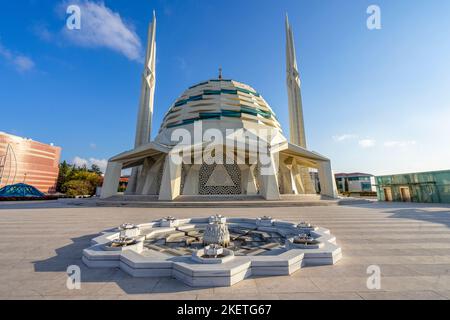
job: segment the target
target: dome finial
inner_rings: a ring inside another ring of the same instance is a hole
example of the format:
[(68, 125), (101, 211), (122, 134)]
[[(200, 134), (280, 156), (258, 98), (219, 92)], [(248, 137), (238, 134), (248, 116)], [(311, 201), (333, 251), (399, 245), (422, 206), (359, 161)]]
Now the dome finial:
[(218, 79), (221, 80), (223, 79), (222, 74), (222, 67), (219, 67), (219, 75)]

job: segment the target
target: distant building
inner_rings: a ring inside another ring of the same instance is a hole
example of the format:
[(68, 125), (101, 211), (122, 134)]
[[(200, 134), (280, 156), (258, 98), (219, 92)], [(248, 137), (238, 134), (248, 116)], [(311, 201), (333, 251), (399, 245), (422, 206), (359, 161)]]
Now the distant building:
[(401, 174), (376, 177), (376, 183), (378, 198), (381, 201), (398, 201), (409, 202), (432, 203), (450, 203), (450, 170), (445, 171), (425, 172), (419, 173)]
[(121, 190), (125, 191), (128, 185), (130, 176), (122, 176), (119, 181), (119, 190)]
[(0, 188), (9, 185), (13, 185), (19, 183), (25, 183), (33, 186), (42, 192), (47, 193), (52, 193), (56, 192), (56, 186), (59, 170), (59, 165), (61, 148), (5, 133), (0, 132)]
[(338, 191), (342, 193), (345, 192), (355, 193), (370, 192), (376, 192), (375, 182), (375, 178), (373, 175), (364, 173), (339, 173), (335, 175), (336, 183)]

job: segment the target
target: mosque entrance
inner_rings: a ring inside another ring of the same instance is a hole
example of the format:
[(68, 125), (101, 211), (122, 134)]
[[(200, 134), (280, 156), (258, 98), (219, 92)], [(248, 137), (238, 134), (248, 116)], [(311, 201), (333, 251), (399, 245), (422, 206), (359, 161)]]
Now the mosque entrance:
[(199, 195), (238, 195), (242, 194), (241, 177), (241, 172), (237, 164), (212, 164), (214, 165), (202, 164), (199, 174)]

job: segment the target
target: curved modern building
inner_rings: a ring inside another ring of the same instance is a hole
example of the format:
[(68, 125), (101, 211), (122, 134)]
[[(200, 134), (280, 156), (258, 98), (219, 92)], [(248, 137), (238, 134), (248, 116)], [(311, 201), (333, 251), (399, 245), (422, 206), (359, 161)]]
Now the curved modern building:
[[(283, 194), (317, 194), (309, 173), (311, 168), (319, 170), (321, 195), (336, 197), (336, 189), (329, 159), (319, 154), (306, 149), (299, 79), (293, 46), (293, 36), (287, 19), (287, 74), (291, 135), (289, 141), (285, 136), (275, 113), (259, 92), (247, 84), (233, 80), (222, 78), (221, 71), (218, 77), (191, 86), (170, 106), (162, 122), (158, 135), (154, 140), (150, 139), (152, 123), (154, 86), (156, 82), (155, 63), (156, 44), (155, 40), (156, 18), (150, 25), (146, 61), (142, 83), (142, 91), (137, 123), (135, 148), (109, 159), (101, 198), (107, 198), (116, 194), (122, 169), (133, 168), (126, 195), (153, 195), (162, 200), (175, 200), (178, 196), (219, 195), (259, 196), (268, 200), (279, 200)], [(292, 126), (299, 126), (294, 131)]]
[(56, 192), (56, 186), (59, 170), (59, 164), (61, 148), (5, 133), (0, 132), (0, 188), (19, 183), (26, 183), (35, 187), (44, 193), (52, 193)]

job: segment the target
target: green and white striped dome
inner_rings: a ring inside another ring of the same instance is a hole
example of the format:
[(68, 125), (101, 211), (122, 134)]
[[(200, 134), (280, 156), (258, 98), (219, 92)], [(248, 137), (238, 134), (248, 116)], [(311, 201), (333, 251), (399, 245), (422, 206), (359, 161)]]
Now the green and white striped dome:
[(161, 126), (160, 133), (166, 129), (176, 128), (190, 125), (197, 121), (202, 121), (205, 123), (211, 121), (220, 121), (222, 127), (228, 123), (231, 127), (235, 127), (237, 122), (249, 124), (256, 124), (259, 126), (266, 126), (277, 129), (281, 132), (281, 127), (277, 119), (275, 114), (264, 98), (251, 87), (247, 85), (233, 80), (213, 79), (193, 86), (186, 90), (180, 98), (176, 100), (164, 117), (163, 122)]

